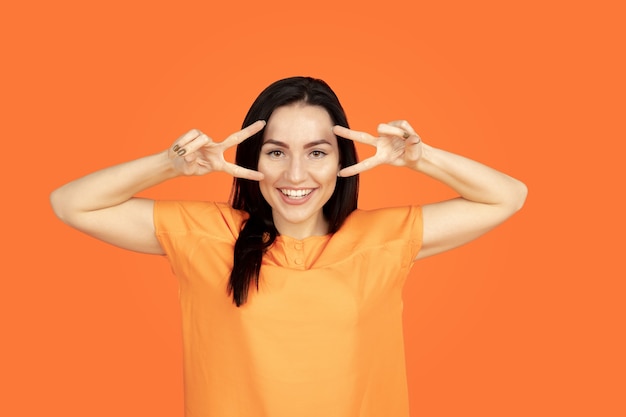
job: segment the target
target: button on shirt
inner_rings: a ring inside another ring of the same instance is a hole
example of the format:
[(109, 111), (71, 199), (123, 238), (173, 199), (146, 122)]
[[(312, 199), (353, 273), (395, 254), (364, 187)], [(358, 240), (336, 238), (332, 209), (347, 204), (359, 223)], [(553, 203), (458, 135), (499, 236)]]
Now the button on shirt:
[(258, 291), (253, 285), (246, 303), (237, 309), (226, 290), (232, 265), (233, 247), (246, 214), (223, 204), (199, 202), (158, 202), (154, 205), (156, 234), (179, 281), (183, 329), (185, 400), (186, 417), (230, 416), (237, 417), (319, 417), (385, 416), (404, 417), (409, 416), (402, 332), (402, 286), (421, 245), (422, 219), (419, 206), (353, 212), (336, 234), (298, 240), (280, 235), (263, 258)]

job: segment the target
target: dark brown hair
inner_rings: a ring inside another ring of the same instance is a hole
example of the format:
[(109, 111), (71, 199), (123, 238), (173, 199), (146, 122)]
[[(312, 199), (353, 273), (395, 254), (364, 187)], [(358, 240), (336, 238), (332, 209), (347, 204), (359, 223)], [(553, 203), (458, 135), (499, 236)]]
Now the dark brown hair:
[[(239, 306), (246, 302), (250, 285), (253, 280), (258, 290), (259, 276), (263, 254), (274, 242), (278, 233), (273, 221), (272, 209), (262, 195), (257, 181), (235, 178), (231, 195), (231, 204), (233, 208), (246, 211), (250, 216), (243, 226), (234, 248), (234, 262), (228, 286), (228, 292), (232, 295), (234, 303)], [(258, 120), (268, 120), (276, 108), (300, 102), (305, 104), (323, 107), (328, 113), (333, 123), (340, 126), (349, 127), (345, 113), (336, 95), (324, 81), (308, 77), (293, 77), (276, 81), (262, 91), (250, 108), (241, 127), (246, 127)], [(329, 223), (329, 234), (337, 231), (351, 212), (355, 210), (357, 206), (359, 175), (350, 177), (338, 177), (333, 195), (323, 207), (323, 213)], [(256, 171), (263, 141), (263, 130), (238, 145), (236, 155), (236, 164)], [(339, 162), (341, 167), (346, 167), (357, 163), (356, 150), (353, 141), (338, 136)]]

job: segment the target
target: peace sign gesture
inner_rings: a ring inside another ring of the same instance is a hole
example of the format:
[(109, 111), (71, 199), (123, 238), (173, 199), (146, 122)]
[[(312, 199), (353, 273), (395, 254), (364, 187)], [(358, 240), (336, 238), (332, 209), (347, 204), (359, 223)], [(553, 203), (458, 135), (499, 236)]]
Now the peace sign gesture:
[(237, 145), (260, 131), (265, 127), (265, 121), (260, 120), (231, 135), (221, 142), (215, 142), (205, 134), (197, 129), (193, 129), (179, 137), (169, 149), (167, 154), (175, 170), (184, 175), (202, 175), (212, 172), (221, 171), (233, 176), (258, 181), (264, 178), (263, 174), (257, 171), (251, 170), (226, 161), (223, 153), (228, 149)]
[(378, 125), (378, 130), (379, 138), (367, 133), (353, 130), (340, 126), (334, 126), (333, 131), (336, 135), (344, 138), (363, 143), (376, 147), (376, 151), (375, 155), (356, 164), (345, 168), (339, 172), (339, 176), (345, 177), (352, 176), (375, 167), (382, 164), (387, 164), (395, 166), (400, 166), (415, 167), (416, 162), (421, 158), (422, 152), (422, 144), (421, 139), (407, 121), (403, 120), (400, 120)]

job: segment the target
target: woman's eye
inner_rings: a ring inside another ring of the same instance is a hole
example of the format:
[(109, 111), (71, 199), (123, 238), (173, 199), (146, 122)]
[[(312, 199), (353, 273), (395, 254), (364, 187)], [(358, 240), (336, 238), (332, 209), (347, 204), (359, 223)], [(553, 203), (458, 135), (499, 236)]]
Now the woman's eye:
[(282, 156), (283, 154), (283, 152), (279, 150), (272, 150), (268, 152), (267, 151), (267, 156), (268, 155), (271, 157), (277, 158)]
[(326, 153), (322, 151), (318, 150), (315, 150), (311, 152), (311, 156), (314, 158), (321, 158), (326, 155)]

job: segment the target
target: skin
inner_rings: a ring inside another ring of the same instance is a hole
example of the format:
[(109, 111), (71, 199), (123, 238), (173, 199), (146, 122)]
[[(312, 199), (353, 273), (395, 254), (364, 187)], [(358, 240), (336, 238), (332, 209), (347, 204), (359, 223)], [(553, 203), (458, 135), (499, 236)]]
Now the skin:
[(265, 125), (265, 121), (258, 121), (246, 128), (232, 134), (221, 142), (216, 142), (197, 129), (192, 129), (178, 138), (170, 148), (162, 152), (100, 170), (66, 184), (52, 192), (50, 197), (53, 210), (58, 217), (67, 224), (89, 235), (116, 246), (137, 252), (163, 255), (164, 253), (155, 235), (153, 216), (154, 200), (133, 197), (139, 192), (162, 182), (179, 176), (202, 175), (220, 171), (234, 176), (258, 181), (264, 179), (261, 173), (243, 168), (224, 160), (224, 152), (263, 129)]
[(429, 176), (449, 186), (459, 194), (458, 198), (422, 206), (423, 226), (422, 247), (416, 259), (420, 259), (437, 254), (465, 244), (487, 232), (507, 219), (523, 206), (527, 193), (525, 184), (505, 174), (470, 159), (425, 144), (409, 123), (405, 119), (378, 125), (378, 137), (366, 133), (335, 126), (333, 130), (336, 135), (376, 147), (375, 155), (352, 166), (341, 170), (339, 175), (354, 175), (382, 164), (408, 168)]
[(332, 132), (333, 124), (326, 110), (322, 107), (297, 104), (276, 109), (268, 121), (264, 134), (264, 142), (259, 159), (258, 169), (264, 176), (259, 185), (262, 195), (272, 208), (273, 219), (277, 229), (281, 234), (300, 239), (315, 235), (323, 235), (328, 233), (328, 223), (322, 214), (322, 208), (332, 195), (335, 189), (339, 167), (339, 153), (336, 136)]
[[(174, 177), (188, 175), (204, 175), (219, 171), (238, 177), (259, 181), (263, 195), (273, 208), (273, 215), (279, 232), (301, 239), (329, 232), (320, 209), (333, 191), (336, 175), (349, 176), (386, 164), (419, 172), (445, 184), (457, 192), (460, 197), (450, 200), (424, 205), (422, 247), (417, 258), (424, 258), (464, 244), (478, 237), (504, 221), (522, 207), (527, 194), (526, 186), (522, 182), (477, 162), (425, 144), (407, 121), (394, 121), (379, 125), (377, 135), (330, 125), (330, 119), (322, 108), (297, 105), (278, 108), (268, 122), (263, 152), (259, 162), (259, 171), (245, 169), (224, 160), (224, 152), (263, 129), (266, 122), (259, 121), (217, 143), (199, 130), (192, 130), (179, 137), (168, 150), (98, 171), (60, 187), (51, 194), (52, 207), (59, 218), (68, 224), (94, 237), (123, 248), (144, 253), (164, 254), (154, 233), (153, 201), (134, 197), (139, 192)], [(375, 155), (350, 167), (339, 167), (336, 152), (336, 136), (344, 137), (376, 148)], [(314, 190), (308, 201), (298, 205), (278, 194), (281, 189), (300, 190)], [(310, 153), (313, 149), (328, 152), (328, 156)], [(330, 144), (309, 145), (322, 139)]]

